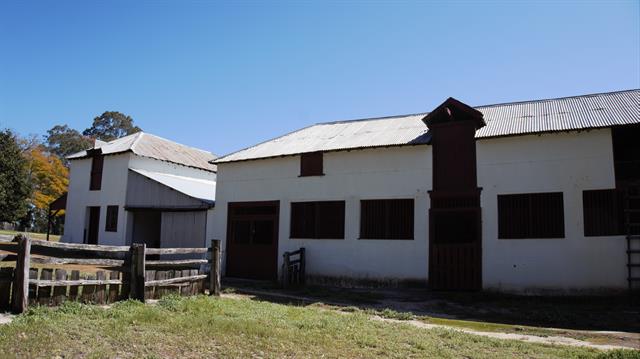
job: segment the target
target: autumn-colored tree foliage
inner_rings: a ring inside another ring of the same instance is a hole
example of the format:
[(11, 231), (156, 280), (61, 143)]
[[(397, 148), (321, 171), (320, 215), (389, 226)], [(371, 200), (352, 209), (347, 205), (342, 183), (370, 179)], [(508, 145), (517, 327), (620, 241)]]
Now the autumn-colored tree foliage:
[(29, 173), (33, 191), (32, 196), (32, 203), (36, 208), (43, 209), (48, 209), (49, 204), (67, 191), (68, 183), (68, 170), (64, 165), (58, 156), (47, 153), (42, 146), (38, 146), (25, 153), (29, 164)]
[[(29, 180), (31, 184), (32, 190), (30, 201), (33, 206), (33, 224), (36, 230), (46, 232), (48, 210), (49, 204), (66, 192), (68, 185), (68, 169), (57, 155), (47, 152), (43, 146), (39, 145), (25, 151), (24, 155), (27, 162)], [(61, 216), (64, 212), (60, 211), (57, 216)]]

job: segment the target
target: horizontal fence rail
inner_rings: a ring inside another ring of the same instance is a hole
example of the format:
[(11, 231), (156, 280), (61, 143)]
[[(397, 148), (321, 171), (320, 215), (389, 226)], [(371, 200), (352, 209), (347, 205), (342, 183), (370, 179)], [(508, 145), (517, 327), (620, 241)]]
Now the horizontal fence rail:
[[(81, 302), (102, 304), (130, 298), (142, 301), (152, 298), (158, 298), (168, 294), (191, 295), (205, 292), (205, 288), (208, 283), (210, 295), (220, 295), (220, 241), (213, 239), (209, 248), (148, 248), (143, 244), (133, 244), (129, 246), (115, 246), (49, 242), (30, 239), (19, 234), (13, 241), (0, 241), (0, 263), (7, 264), (15, 261), (15, 266), (0, 266), (0, 310), (11, 308), (16, 313), (24, 312), (30, 305), (57, 305), (68, 300), (76, 300)], [(181, 259), (169, 259), (175, 255), (199, 256), (197, 258)], [(152, 259), (146, 260), (149, 255)]]

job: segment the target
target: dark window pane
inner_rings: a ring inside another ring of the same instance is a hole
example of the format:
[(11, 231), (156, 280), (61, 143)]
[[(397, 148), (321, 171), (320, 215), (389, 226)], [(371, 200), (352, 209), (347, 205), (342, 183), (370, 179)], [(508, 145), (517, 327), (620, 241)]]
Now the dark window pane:
[(326, 239), (344, 239), (345, 202), (343, 201), (333, 201), (329, 202), (316, 202), (317, 209), (316, 222), (316, 234), (315, 238)]
[(311, 238), (340, 239), (344, 238), (344, 211), (345, 201), (326, 201), (324, 202), (297, 202), (291, 203), (291, 221), (290, 234), (291, 238)]
[(90, 190), (101, 190), (101, 184), (103, 168), (103, 159), (104, 159), (103, 155), (94, 155), (92, 158), (92, 162), (90, 178)]
[(583, 206), (584, 232), (585, 236), (595, 236), (618, 235), (624, 234), (624, 224), (623, 201), (622, 192), (611, 189), (593, 190), (583, 191)]
[(433, 211), (431, 216), (434, 238), (434, 242), (438, 244), (454, 244), (471, 243), (475, 242), (478, 235), (477, 216), (477, 212), (473, 211)]
[(564, 238), (564, 221), (563, 198), (562, 192), (555, 193), (540, 193), (505, 195), (498, 195), (498, 231), (499, 238), (506, 239), (541, 238)]
[(640, 180), (640, 140), (640, 124), (631, 125), (616, 127), (612, 128), (612, 136), (615, 174), (617, 184), (616, 187), (620, 188), (626, 183), (632, 183)]
[(118, 214), (118, 206), (107, 206), (107, 213), (105, 227), (105, 231), (113, 232), (117, 232)]
[(553, 238), (564, 237), (564, 226), (563, 203), (562, 193), (537, 193), (530, 195), (531, 216), (530, 223), (530, 238)]
[(252, 244), (260, 244), (271, 245), (273, 241), (274, 237), (274, 224), (275, 224), (273, 220), (256, 220), (253, 224), (253, 233)]
[(291, 204), (291, 238), (315, 238), (316, 207), (314, 202), (300, 202)]
[(237, 244), (249, 244), (251, 240), (251, 221), (247, 220), (233, 220), (232, 225), (232, 231), (233, 229), (232, 238), (233, 242)]
[(365, 200), (361, 201), (361, 208), (360, 237), (363, 239), (413, 239), (414, 213), (414, 203), (413, 199), (395, 199), (391, 200)]

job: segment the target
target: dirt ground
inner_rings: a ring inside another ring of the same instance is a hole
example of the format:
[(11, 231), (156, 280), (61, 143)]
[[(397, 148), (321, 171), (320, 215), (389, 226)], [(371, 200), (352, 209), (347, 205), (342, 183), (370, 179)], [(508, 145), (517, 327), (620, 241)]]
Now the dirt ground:
[(485, 332), (570, 338), (601, 345), (617, 345), (640, 349), (640, 300), (626, 295), (616, 296), (551, 297), (510, 295), (491, 293), (457, 293), (434, 292), (423, 289), (351, 289), (327, 287), (309, 287), (301, 289), (281, 290), (271, 283), (236, 280), (227, 280), (224, 284), (228, 292), (253, 294), (259, 300), (286, 302), (303, 305), (329, 305), (345, 309), (369, 310), (390, 314), (390, 318), (418, 321), (428, 324)]

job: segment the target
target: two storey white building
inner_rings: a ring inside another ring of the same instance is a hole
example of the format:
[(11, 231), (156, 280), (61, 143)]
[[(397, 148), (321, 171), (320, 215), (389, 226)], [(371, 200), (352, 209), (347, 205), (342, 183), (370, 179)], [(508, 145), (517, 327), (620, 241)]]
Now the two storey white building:
[(213, 214), (215, 199), (216, 166), (208, 162), (216, 158), (212, 153), (179, 144), (147, 133), (140, 132), (106, 143), (97, 141), (94, 148), (70, 156), (70, 181), (66, 209), (66, 220), (63, 242), (119, 245), (128, 245), (132, 243), (146, 243), (151, 247), (200, 247), (205, 245), (206, 228)]
[[(225, 275), (237, 277), (275, 279), (281, 274), (282, 254), (305, 246), (307, 255), (306, 268), (310, 281), (340, 283), (429, 285), (436, 289), (493, 289), (505, 291), (566, 291), (623, 289), (640, 278), (640, 236), (626, 236), (624, 192), (640, 180), (640, 90), (627, 91), (477, 107), (473, 108), (451, 98), (430, 113), (317, 124), (213, 160), (218, 167), (216, 213), (207, 238), (223, 239)], [(636, 211), (630, 221), (640, 223)]]

